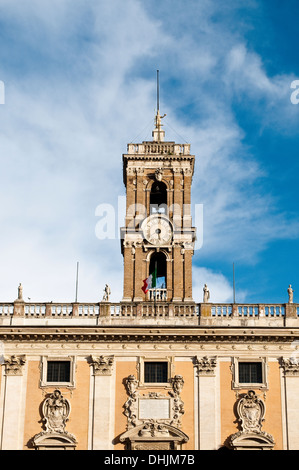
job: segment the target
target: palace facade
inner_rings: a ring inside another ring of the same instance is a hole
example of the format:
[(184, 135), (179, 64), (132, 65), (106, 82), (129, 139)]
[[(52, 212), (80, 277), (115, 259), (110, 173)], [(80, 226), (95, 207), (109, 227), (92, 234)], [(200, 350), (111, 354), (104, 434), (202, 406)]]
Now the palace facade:
[(191, 205), (191, 188), (195, 158), (190, 152), (190, 145), (166, 141), (160, 114), (158, 109), (152, 140), (129, 145), (123, 157), (123, 173), (127, 202), (124, 226), (121, 230), (121, 251), (124, 262), (123, 299), (112, 304), (108, 285), (103, 299), (98, 303), (30, 303), (24, 301), (20, 284), (16, 301), (0, 303), (0, 430), (1, 450), (47, 450), (51, 449), (88, 450), (180, 450), (256, 449), (299, 450), (299, 408), (298, 401), (299, 379), (299, 305), (294, 303), (291, 289), (286, 304), (215, 304), (210, 302), (207, 285), (204, 289), (203, 303), (195, 303), (192, 294), (192, 260), (197, 229), (192, 226)]

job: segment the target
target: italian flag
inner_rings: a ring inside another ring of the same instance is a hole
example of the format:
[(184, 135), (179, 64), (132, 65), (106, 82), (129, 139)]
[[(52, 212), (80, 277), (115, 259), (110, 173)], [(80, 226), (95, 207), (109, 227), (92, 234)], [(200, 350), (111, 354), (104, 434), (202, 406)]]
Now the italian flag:
[(151, 273), (147, 279), (143, 280), (143, 284), (142, 289), (145, 294), (147, 293), (149, 289), (154, 288), (156, 287), (157, 273), (157, 269), (156, 267), (154, 271), (152, 274)]

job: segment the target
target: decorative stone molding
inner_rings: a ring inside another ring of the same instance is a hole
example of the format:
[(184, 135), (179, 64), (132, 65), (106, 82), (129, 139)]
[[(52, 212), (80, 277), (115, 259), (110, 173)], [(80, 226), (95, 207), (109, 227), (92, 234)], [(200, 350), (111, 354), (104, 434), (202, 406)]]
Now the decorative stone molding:
[[(65, 355), (57, 356), (46, 355), (41, 357), (40, 368), (41, 373), (40, 384), (40, 388), (49, 387), (62, 386), (70, 389), (75, 388), (76, 384), (75, 385), (76, 356), (63, 356)], [(70, 365), (70, 374), (69, 381), (65, 382), (58, 381), (56, 382), (48, 382), (47, 375), (48, 366), (48, 362), (52, 361), (60, 361), (64, 362), (69, 361)]]
[(138, 381), (134, 375), (129, 375), (125, 381), (126, 386), (128, 395), (131, 396), (135, 394), (137, 390), (139, 382)]
[(188, 167), (184, 167), (183, 166), (182, 171), (185, 176), (192, 176), (193, 172), (192, 168)]
[[(125, 315), (112, 317), (108, 326), (105, 318), (105, 328), (100, 325), (92, 326), (83, 324), (78, 326), (69, 323), (67, 330), (64, 325), (56, 328), (44, 324), (36, 325), (27, 324), (25, 329), (19, 326), (8, 326), (2, 325), (0, 332), (0, 341), (5, 342), (18, 341), (28, 345), (31, 341), (44, 345), (46, 341), (58, 343), (59, 347), (63, 344), (75, 342), (90, 344), (94, 342), (103, 344), (112, 343), (130, 343), (134, 341), (141, 343), (153, 342), (156, 338), (160, 341), (161, 334), (154, 333), (149, 329), (140, 330), (139, 325), (133, 326), (129, 329), (118, 328), (119, 324), (126, 325), (130, 318), (136, 320), (135, 311), (138, 307), (129, 300), (116, 304)], [(194, 314), (198, 305), (191, 301), (189, 305), (193, 313), (191, 319), (191, 310), (186, 310), (186, 305), (175, 301), (171, 303), (165, 302), (164, 307), (168, 313), (169, 308), (177, 309), (180, 314), (177, 320), (185, 327), (181, 329), (173, 325), (173, 318), (158, 320), (169, 326), (163, 337), (167, 343), (177, 346), (188, 337), (189, 343), (194, 347), (200, 348), (200, 344), (211, 345), (220, 345), (232, 347), (234, 342), (239, 343), (241, 338), (244, 344), (256, 344), (257, 334), (251, 334), (251, 331), (243, 331), (241, 335), (238, 328), (220, 328), (213, 330), (208, 330), (204, 327), (199, 325), (198, 315)], [(265, 343), (263, 349), (283, 343), (291, 344), (299, 338), (292, 328), (278, 329), (265, 328), (258, 331), (258, 340)], [(148, 306), (149, 302), (141, 302), (137, 304), (145, 310)], [(143, 323), (143, 318), (148, 322), (148, 316), (144, 315), (139, 324)], [(201, 318), (203, 314), (202, 303), (199, 310)], [(112, 321), (117, 320), (114, 325)], [(207, 307), (211, 308), (212, 303)]]
[(180, 375), (176, 375), (175, 377), (171, 379), (173, 390), (174, 395), (180, 395), (181, 392), (184, 385), (184, 380), (182, 376)]
[(237, 412), (242, 429), (243, 432), (261, 432), (262, 424), (264, 420), (265, 410), (265, 405), (263, 401), (259, 399), (254, 390), (249, 390), (245, 396), (239, 400), (237, 407)]
[(174, 449), (181, 448), (182, 443), (187, 442), (189, 437), (180, 430), (181, 424), (181, 418), (184, 413), (184, 404), (180, 396), (185, 381), (181, 375), (174, 376), (171, 380), (172, 389), (167, 394), (163, 393), (151, 392), (142, 395), (138, 390), (139, 382), (134, 375), (130, 375), (124, 381), (129, 397), (124, 406), (125, 410), (124, 413), (128, 420), (127, 425), (127, 432), (120, 436), (120, 442), (127, 442), (127, 447), (131, 449)]
[(8, 376), (22, 376), (23, 374), (23, 367), (26, 362), (26, 358), (25, 355), (23, 355), (19, 356), (14, 355), (5, 357), (4, 356), (5, 374)]
[(216, 357), (209, 357), (205, 356), (201, 358), (198, 358), (198, 356), (196, 356), (193, 361), (194, 364), (197, 368), (197, 373), (198, 375), (207, 376), (214, 376), (217, 363)]
[(234, 448), (238, 450), (246, 448), (249, 449), (263, 449), (272, 448), (274, 445), (274, 441), (273, 436), (261, 430), (265, 414), (265, 403), (259, 398), (254, 390), (249, 390), (247, 394), (242, 397), (238, 402), (236, 411), (238, 416), (238, 420), (241, 424), (241, 430), (230, 437), (230, 445)]
[[(240, 390), (249, 387), (253, 388), (257, 388), (260, 390), (269, 390), (268, 377), (268, 361), (267, 357), (262, 357), (246, 359), (239, 357), (234, 356), (232, 359), (232, 363), (230, 368), (232, 375), (232, 388), (235, 390)], [(245, 363), (246, 362), (253, 362), (261, 364), (262, 376), (262, 381), (257, 383), (248, 383), (240, 382), (239, 373), (239, 362)], [(247, 344), (247, 349), (251, 349), (248, 346), (251, 346)]]
[(281, 358), (281, 365), (284, 371), (284, 375), (287, 376), (299, 376), (299, 358)]
[(162, 181), (163, 175), (163, 169), (161, 168), (157, 168), (155, 171), (155, 176), (154, 174), (156, 181)]
[(124, 405), (125, 410), (124, 413), (127, 418), (127, 428), (129, 429), (132, 427), (136, 426), (137, 422), (138, 408), (138, 404), (136, 394), (138, 385), (138, 381), (134, 375), (129, 375), (125, 380), (125, 384), (129, 397)]
[(32, 440), (32, 444), (35, 449), (40, 450), (75, 450), (77, 443), (75, 436), (67, 432), (63, 433), (51, 432), (41, 432), (35, 436)]
[(64, 398), (60, 391), (61, 390), (56, 389), (44, 402), (42, 407), (43, 421), (45, 422), (46, 432), (65, 432), (66, 423), (68, 420), (70, 412), (70, 404), (68, 400)]
[(127, 443), (127, 447), (131, 450), (180, 450), (183, 443), (188, 442), (189, 438), (186, 434), (171, 425), (165, 424), (161, 424), (151, 421), (140, 425), (126, 432), (120, 436), (120, 442)]
[[(181, 418), (184, 413), (184, 403), (181, 399), (180, 395), (185, 381), (181, 375), (177, 375), (171, 379), (172, 389), (167, 394), (163, 393), (151, 392), (142, 395), (138, 389), (139, 383), (134, 375), (130, 375), (125, 379), (125, 384), (129, 397), (124, 405), (124, 413), (128, 420), (127, 426), (129, 430), (132, 426), (133, 427), (149, 421), (161, 423), (167, 423), (180, 428), (181, 426)], [(152, 400), (152, 408), (149, 415), (147, 415), (150, 402)], [(158, 414), (161, 413), (160, 417), (156, 415), (157, 411), (154, 410), (158, 410)], [(144, 405), (148, 407), (145, 409)]]
[(112, 375), (112, 369), (114, 362), (114, 356), (100, 356), (96, 358), (92, 356), (90, 358), (90, 363), (93, 367), (93, 374), (96, 376), (108, 376)]
[(68, 400), (64, 398), (59, 389), (57, 389), (43, 402), (42, 409), (42, 419), (45, 425), (45, 430), (33, 437), (32, 441), (34, 448), (41, 448), (45, 449), (50, 448), (75, 448), (76, 444), (76, 438), (65, 429), (70, 413), (70, 404)]
[[(169, 356), (164, 355), (159, 357), (155, 357), (154, 362), (167, 362), (168, 365), (167, 370), (167, 380), (164, 385), (169, 388), (171, 387), (171, 378), (174, 374), (174, 356)], [(146, 387), (149, 385), (144, 382), (144, 370), (146, 362), (151, 362), (153, 359), (143, 356), (139, 356), (137, 366), (137, 371), (138, 387)], [(151, 336), (149, 341), (153, 342), (154, 340), (153, 336)], [(169, 311), (168, 314), (173, 315), (173, 311)], [(161, 335), (158, 339), (158, 342), (161, 338)], [(154, 308), (151, 312), (154, 312)], [(155, 386), (156, 384), (152, 384)], [(138, 314), (141, 315), (141, 313)]]

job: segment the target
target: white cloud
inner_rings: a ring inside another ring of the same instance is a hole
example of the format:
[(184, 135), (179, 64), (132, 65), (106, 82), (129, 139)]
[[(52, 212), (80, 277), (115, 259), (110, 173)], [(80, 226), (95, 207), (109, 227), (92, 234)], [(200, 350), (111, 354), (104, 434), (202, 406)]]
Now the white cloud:
[[(202, 267), (202, 268), (193, 266), (193, 297), (196, 302), (203, 302), (203, 290), (204, 284), (207, 284), (210, 292), (210, 303), (232, 303), (234, 296), (232, 283), (220, 272), (214, 272), (213, 270)], [(236, 299), (237, 302), (242, 303), (246, 297), (246, 292), (242, 291), (238, 291)]]

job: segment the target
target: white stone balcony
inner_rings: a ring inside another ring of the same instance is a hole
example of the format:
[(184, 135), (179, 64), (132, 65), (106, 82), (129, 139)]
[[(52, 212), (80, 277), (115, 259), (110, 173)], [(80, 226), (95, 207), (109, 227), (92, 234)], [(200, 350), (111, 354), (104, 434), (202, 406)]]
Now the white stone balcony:
[(152, 288), (154, 289), (149, 289), (148, 293), (148, 297), (149, 301), (166, 301), (167, 299), (167, 289), (159, 288)]

